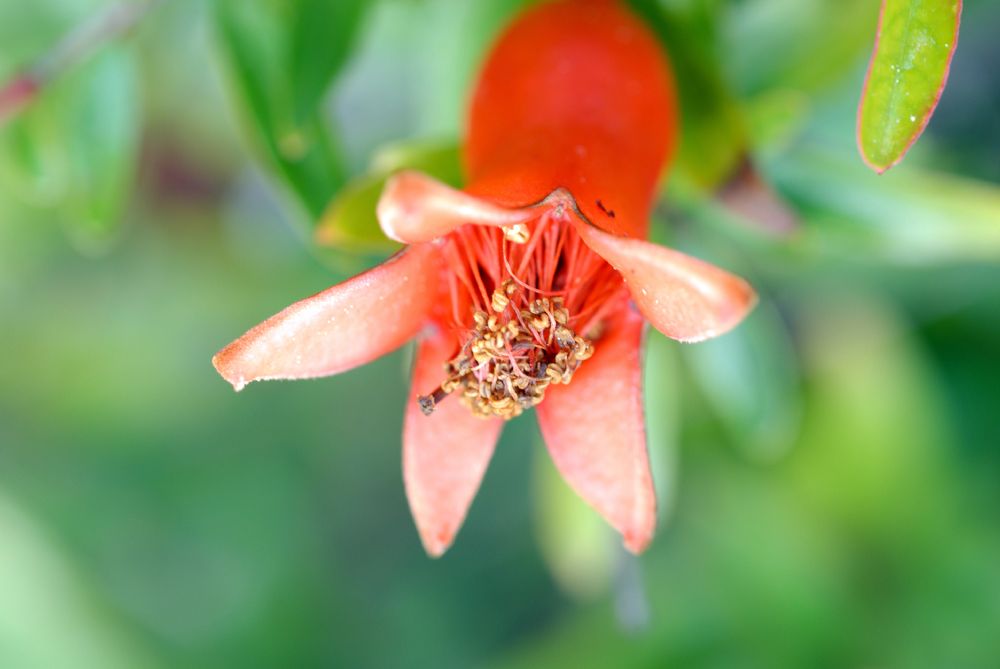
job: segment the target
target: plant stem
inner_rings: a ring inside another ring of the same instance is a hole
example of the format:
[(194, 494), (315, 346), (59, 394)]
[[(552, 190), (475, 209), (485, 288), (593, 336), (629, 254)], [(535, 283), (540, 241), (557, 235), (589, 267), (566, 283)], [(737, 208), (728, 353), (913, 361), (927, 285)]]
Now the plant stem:
[(74, 66), (84, 61), (105, 44), (124, 35), (155, 7), (166, 0), (147, 0), (143, 2), (122, 2), (112, 6), (105, 11), (71, 30), (46, 53), (0, 87), (0, 125), (10, 119), (31, 102), (47, 84)]

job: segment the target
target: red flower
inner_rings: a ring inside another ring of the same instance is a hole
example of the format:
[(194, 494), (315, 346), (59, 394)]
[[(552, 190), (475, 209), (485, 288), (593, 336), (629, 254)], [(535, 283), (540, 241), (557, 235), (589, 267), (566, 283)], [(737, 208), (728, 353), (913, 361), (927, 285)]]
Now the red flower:
[(644, 241), (658, 178), (674, 142), (675, 110), (671, 80), (659, 46), (644, 26), (615, 0), (578, 0), (546, 4), (524, 14), (502, 37), (485, 64), (473, 96), (464, 153), (469, 186), (461, 193), (416, 172), (399, 173), (388, 182), (376, 212), (386, 235), (410, 245), (378, 267), (291, 306), (247, 332), (212, 359), (217, 369), (237, 390), (253, 380), (319, 377), (337, 373), (378, 358), (416, 336), (419, 342), (403, 437), (403, 470), (408, 499), (426, 551), (437, 557), (451, 544), (478, 487), (505, 419), (536, 406), (542, 434), (558, 469), (573, 488), (623, 534), (626, 546), (637, 553), (646, 547), (655, 530), (655, 500), (647, 456), (641, 386), (641, 350), (645, 320), (671, 338), (692, 343), (723, 333), (742, 320), (756, 299), (746, 282), (699, 260)]

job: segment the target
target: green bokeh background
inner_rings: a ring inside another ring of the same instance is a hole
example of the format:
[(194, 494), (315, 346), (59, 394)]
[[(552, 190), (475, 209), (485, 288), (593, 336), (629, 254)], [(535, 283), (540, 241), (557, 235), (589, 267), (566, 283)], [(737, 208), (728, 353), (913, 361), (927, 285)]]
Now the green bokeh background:
[[(928, 132), (902, 166), (879, 178), (865, 169), (854, 149), (854, 112), (874, 30), (875, 3), (855, 0), (676, 0), (636, 3), (669, 43), (685, 105), (684, 147), (656, 212), (655, 237), (751, 278), (762, 303), (741, 329), (705, 345), (684, 346), (651, 334), (646, 369), (650, 445), (661, 502), (661, 530), (648, 552), (638, 559), (558, 480), (528, 415), (509, 424), (458, 542), (440, 561), (424, 556), (407, 509), (400, 476), (399, 440), (410, 356), (406, 349), (333, 379), (255, 385), (237, 395), (213, 372), (210, 355), (252, 324), (380, 259), (371, 247), (324, 249), (311, 242), (313, 223), (348, 180), (381, 178), (366, 167), (385, 145), (403, 141), (455, 145), (468, 81), (491, 38), (522, 3), (512, 0), (245, 1), (167, 0), (130, 35), (66, 73), (0, 135), (0, 667), (679, 667), (984, 668), (1000, 666), (1000, 134), (1000, 6), (969, 1), (952, 79)], [(95, 0), (0, 0), (0, 81), (36, 59), (66, 30), (114, 4)], [(745, 155), (801, 221), (799, 231), (780, 237), (712, 194)], [(371, 224), (349, 207), (358, 230)]]

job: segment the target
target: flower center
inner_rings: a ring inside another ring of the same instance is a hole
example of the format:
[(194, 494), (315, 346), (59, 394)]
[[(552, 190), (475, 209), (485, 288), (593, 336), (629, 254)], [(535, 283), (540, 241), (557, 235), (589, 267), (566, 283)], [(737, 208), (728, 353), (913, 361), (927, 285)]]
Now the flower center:
[(447, 276), (454, 327), (462, 343), (454, 358), (446, 364), (446, 379), (434, 393), (417, 398), (423, 413), (430, 415), (438, 403), (454, 392), (477, 416), (511, 418), (542, 401), (549, 385), (569, 382), (582, 362), (593, 354), (593, 342), (599, 335), (605, 317), (624, 287), (617, 272), (585, 244), (567, 220), (563, 205), (541, 213), (536, 220), (503, 228), (466, 224), (449, 235), (443, 244), (448, 266)]
[(509, 278), (492, 293), (491, 314), (481, 310), (474, 313), (474, 331), (457, 356), (447, 364), (447, 378), (436, 392), (418, 399), (421, 408), (426, 415), (432, 413), (437, 403), (453, 392), (457, 392), (461, 401), (477, 416), (512, 418), (541, 402), (549, 385), (569, 382), (579, 365), (594, 353), (592, 343), (569, 328), (570, 315), (561, 297), (535, 299), (522, 308), (517, 308), (513, 299), (521, 289)]

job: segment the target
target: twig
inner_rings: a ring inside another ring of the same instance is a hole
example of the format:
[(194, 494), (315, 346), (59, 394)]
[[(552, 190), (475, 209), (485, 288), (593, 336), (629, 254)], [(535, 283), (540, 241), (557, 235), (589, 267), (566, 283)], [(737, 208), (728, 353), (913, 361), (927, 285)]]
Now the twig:
[(144, 2), (122, 2), (112, 6), (102, 13), (71, 30), (45, 54), (14, 77), (0, 88), (0, 125), (10, 119), (34, 99), (42, 88), (63, 73), (88, 58), (103, 45), (124, 35), (154, 8), (166, 0), (148, 0)]

